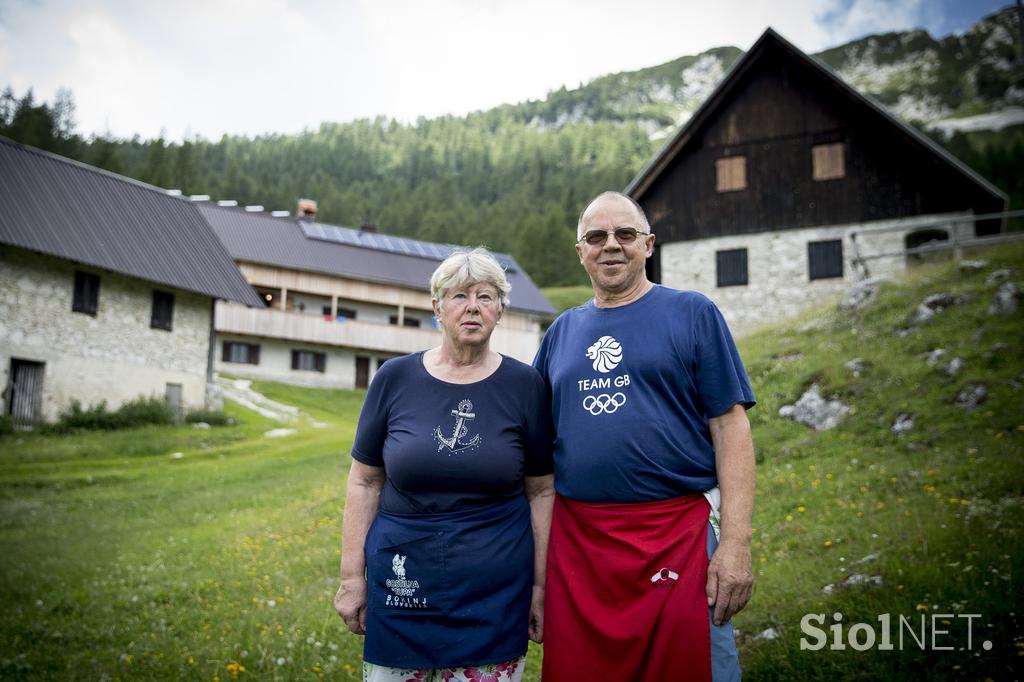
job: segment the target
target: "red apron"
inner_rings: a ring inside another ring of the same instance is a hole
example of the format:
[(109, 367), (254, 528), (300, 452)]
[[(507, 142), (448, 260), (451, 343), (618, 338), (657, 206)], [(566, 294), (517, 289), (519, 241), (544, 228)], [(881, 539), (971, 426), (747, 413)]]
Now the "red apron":
[(542, 682), (663, 682), (667, 680), (711, 680), (710, 626), (706, 594), (708, 503), (701, 494), (655, 502), (630, 504), (583, 503), (557, 496), (554, 507), (547, 571)]

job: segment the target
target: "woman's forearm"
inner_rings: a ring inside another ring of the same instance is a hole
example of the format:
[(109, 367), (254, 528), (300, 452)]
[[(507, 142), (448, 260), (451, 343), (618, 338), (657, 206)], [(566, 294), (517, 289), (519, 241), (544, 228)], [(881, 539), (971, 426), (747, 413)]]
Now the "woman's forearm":
[(365, 574), (364, 542), (368, 531), (378, 512), (380, 494), (384, 480), (383, 469), (366, 465), (353, 461), (348, 480), (343, 525), (341, 568), (341, 580), (352, 578), (363, 578)]
[(534, 586), (543, 588), (545, 584), (545, 578), (548, 544), (554, 499), (553, 475), (534, 477), (526, 477), (525, 482), (526, 494), (530, 505), (531, 523), (534, 540)]

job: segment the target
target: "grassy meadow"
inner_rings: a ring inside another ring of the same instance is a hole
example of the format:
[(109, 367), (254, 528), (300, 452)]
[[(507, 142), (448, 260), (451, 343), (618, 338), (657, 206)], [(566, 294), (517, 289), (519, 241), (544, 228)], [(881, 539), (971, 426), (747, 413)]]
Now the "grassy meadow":
[[(1011, 268), (1010, 281), (1024, 281), (1024, 249), (1017, 245), (980, 255), (992, 262), (984, 270), (964, 272), (950, 262), (915, 269), (904, 282), (887, 284), (867, 306), (840, 314), (832, 307), (743, 339), (739, 344), (760, 402), (750, 413), (760, 463), (752, 558), (757, 579), (753, 601), (735, 620), (746, 679), (1014, 679), (1024, 667), (1024, 537), (1024, 354), (1024, 315), (990, 316), (985, 312), (997, 289), (984, 283), (994, 269)], [(65, 436), (19, 433), (0, 438), (0, 679), (190, 679), (223, 682), (232, 679), (359, 679), (361, 639), (347, 633), (331, 607), (340, 552), (340, 526), (348, 456), (362, 394), (256, 383), (255, 388), (304, 412), (295, 424), (282, 425), (228, 404), (236, 425), (200, 430), (183, 425)], [(816, 381), (825, 397), (841, 399), (851, 409), (837, 428), (819, 433), (777, 415)], [(963, 296), (961, 301), (903, 335), (912, 312), (926, 295), (943, 292)], [(822, 614), (828, 642), (821, 650), (802, 650), (800, 642), (817, 642), (799, 627), (804, 614)], [(939, 347), (965, 362), (963, 370), (952, 378), (921, 356)], [(955, 404), (960, 390), (979, 383), (987, 387), (987, 400), (976, 410)], [(899, 437), (890, 428), (900, 413), (913, 416), (914, 429)], [(882, 614), (890, 614), (892, 650), (881, 650)], [(525, 680), (537, 681), (541, 651), (532, 649)], [(919, 637), (922, 616), (926, 622), (925, 651), (908, 635), (907, 622)], [(269, 439), (262, 434), (281, 425), (298, 430), (291, 436)], [(867, 626), (877, 641), (863, 652), (849, 646), (867, 642)], [(831, 649), (836, 624), (843, 649)], [(858, 373), (844, 365), (856, 357), (862, 361)]]

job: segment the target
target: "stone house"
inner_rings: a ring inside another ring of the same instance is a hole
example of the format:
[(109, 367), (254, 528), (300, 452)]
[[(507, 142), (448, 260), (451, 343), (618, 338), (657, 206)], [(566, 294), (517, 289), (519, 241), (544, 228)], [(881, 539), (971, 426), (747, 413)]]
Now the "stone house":
[[(216, 305), (216, 370), (232, 375), (306, 385), (365, 389), (378, 368), (389, 358), (435, 346), (441, 341), (432, 314), (429, 279), (437, 264), (451, 253), (454, 247), (382, 234), (370, 228), (355, 229), (316, 222), (314, 203), (302, 199), (296, 217), (277, 217), (236, 207), (204, 203), (197, 206), (265, 304), (254, 309), (225, 300)], [(492, 349), (530, 363), (541, 339), (541, 321), (556, 313), (523, 269), (509, 255), (495, 254), (505, 269), (512, 287), (511, 304), (491, 338)]]
[(110, 409), (139, 396), (163, 396), (179, 411), (204, 407), (213, 367), (212, 357), (214, 300), (223, 299), (250, 306), (262, 304), (194, 204), (161, 189), (0, 138), (0, 379), (2, 412), (26, 423), (53, 419), (75, 399), (85, 407), (105, 400)]
[(1002, 220), (974, 218), (1005, 211), (1007, 196), (946, 151), (841, 80), (831, 70), (768, 29), (691, 117), (624, 190), (644, 207), (657, 238), (654, 256), (648, 262), (649, 278), (673, 287), (700, 291), (717, 302), (736, 334), (746, 333), (762, 325), (787, 318), (842, 293), (855, 279), (898, 272), (915, 259), (905, 251), (930, 241), (977, 239), (995, 241)]

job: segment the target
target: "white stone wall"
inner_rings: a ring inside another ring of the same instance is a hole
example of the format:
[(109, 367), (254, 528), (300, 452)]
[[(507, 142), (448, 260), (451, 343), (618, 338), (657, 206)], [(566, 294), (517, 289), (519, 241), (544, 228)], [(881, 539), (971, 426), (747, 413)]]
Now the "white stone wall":
[[(810, 308), (839, 298), (850, 285), (863, 276), (850, 265), (854, 252), (854, 242), (850, 235), (856, 234), (857, 251), (862, 257), (903, 251), (906, 234), (923, 229), (955, 229), (960, 238), (968, 238), (974, 232), (971, 223), (934, 225), (939, 216), (925, 216), (902, 220), (797, 229), (663, 244), (660, 250), (662, 283), (673, 288), (697, 291), (706, 295), (718, 305), (735, 336), (747, 334), (762, 326), (790, 318)], [(809, 280), (808, 242), (842, 239), (844, 266), (842, 278)], [(716, 251), (747, 248), (748, 285), (717, 287)], [(905, 270), (906, 260), (903, 255), (867, 260), (870, 276), (890, 275)]]
[[(42, 399), (42, 418), (52, 420), (74, 399), (86, 406), (105, 400), (111, 409), (136, 396), (164, 396), (167, 383), (182, 384), (182, 403), (186, 410), (204, 406), (212, 304), (209, 297), (164, 287), (106, 271), (82, 267), (65, 260), (0, 245), (0, 386), (8, 386), (11, 357), (45, 363)], [(75, 269), (87, 270), (101, 276), (97, 316), (71, 312)], [(153, 288), (169, 291), (175, 295), (172, 332), (150, 328)]]

